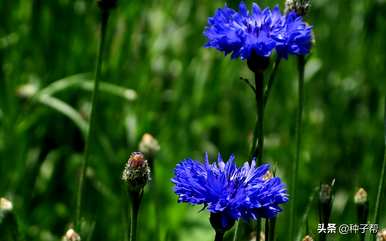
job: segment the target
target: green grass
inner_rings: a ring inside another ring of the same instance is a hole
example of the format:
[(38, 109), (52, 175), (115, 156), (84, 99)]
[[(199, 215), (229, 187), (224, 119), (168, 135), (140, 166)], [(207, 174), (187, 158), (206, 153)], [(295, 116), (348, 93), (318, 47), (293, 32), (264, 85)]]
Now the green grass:
[[(248, 158), (257, 113), (253, 93), (239, 76), (253, 80), (253, 75), (242, 61), (233, 61), (214, 50), (203, 48), (205, 41), (202, 33), (207, 19), (223, 1), (122, 1), (111, 16), (106, 41), (105, 60), (102, 72), (96, 125), (98, 135), (94, 142), (86, 175), (82, 209), (84, 238), (93, 230), (92, 240), (124, 240), (127, 234), (127, 201), (122, 193), (121, 173), (129, 154), (136, 150), (143, 134), (149, 132), (159, 140), (162, 149), (155, 160), (159, 206), (161, 240), (211, 240), (214, 234), (210, 227), (207, 212), (199, 213), (200, 208), (177, 203), (170, 180), (176, 163), (186, 157), (201, 158), (206, 150), (213, 158), (220, 150), (224, 157), (234, 152), (240, 164)], [(29, 241), (59, 240), (75, 218), (77, 185), (84, 148), (84, 127), (89, 120), (92, 76), (86, 74), (94, 71), (98, 45), (99, 11), (93, 1), (61, 1), (20, 0), (16, 1), (0, 1), (0, 12), (2, 19), (0, 27), (0, 195), (12, 199), (19, 226), (19, 232)], [(369, 192), (370, 212), (372, 218), (378, 189), (378, 179), (384, 155), (383, 124), (383, 102), (386, 72), (384, 68), (386, 47), (384, 43), (386, 2), (381, 1), (315, 0), (307, 19), (315, 28), (315, 45), (305, 68), (303, 128), (295, 212), (299, 218), (296, 223), (303, 223), (304, 207), (309, 206), (308, 223), (312, 234), (316, 234), (317, 222), (317, 201), (308, 204), (311, 195), (321, 182), (329, 182), (335, 177), (336, 196), (331, 219), (336, 224), (356, 222), (353, 194), (361, 186)], [(281, 62), (265, 111), (264, 134), (264, 161), (274, 163), (276, 174), (289, 184), (296, 145), (295, 136), (297, 101), (297, 83), (296, 58)], [(156, 224), (154, 203), (148, 188), (144, 194), (138, 226), (138, 240), (153, 240)], [(288, 234), (289, 205), (284, 205), (284, 212), (278, 216), (276, 227), (278, 240), (285, 240)], [(26, 85), (35, 87), (36, 91), (48, 95), (25, 96), (21, 91)], [(386, 213), (380, 210), (379, 218), (380, 226), (386, 227)], [(353, 240), (352, 236), (337, 236), (334, 240)], [(275, 5), (277, 1), (257, 1), (262, 5)]]

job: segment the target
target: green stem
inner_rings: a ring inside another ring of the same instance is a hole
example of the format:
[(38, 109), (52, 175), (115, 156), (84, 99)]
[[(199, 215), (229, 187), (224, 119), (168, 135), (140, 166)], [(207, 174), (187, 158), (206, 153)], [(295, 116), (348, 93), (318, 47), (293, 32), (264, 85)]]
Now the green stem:
[(280, 57), (277, 57), (275, 62), (273, 66), (273, 69), (271, 73), (270, 77), (267, 84), (267, 88), (264, 94), (264, 107), (266, 106), (268, 99), (269, 96), (274, 82), (281, 59)]
[[(276, 77), (279, 64), (281, 59), (278, 57), (275, 62), (273, 68), (273, 69), (268, 80), (267, 88), (264, 93), (264, 108), (265, 108), (271, 91), (274, 81)], [(257, 121), (256, 123), (253, 134), (253, 141), (250, 153), (250, 159), (251, 159), (256, 156), (255, 155), (257, 142), (259, 129), (258, 128), (259, 124)], [(255, 92), (256, 94), (256, 88), (252, 88)]]
[(140, 205), (142, 198), (143, 194), (143, 190), (139, 190), (141, 191), (129, 191), (129, 193), (131, 200), (131, 204), (130, 221), (131, 219), (130, 226), (130, 234), (129, 241), (136, 241), (137, 239), (136, 235), (137, 233), (137, 228), (138, 216)]
[(222, 232), (216, 231), (215, 238), (215, 240), (213, 241), (223, 241), (224, 233)]
[(256, 223), (256, 240), (259, 241), (260, 241), (261, 227), (261, 218), (257, 218)]
[(78, 189), (76, 204), (76, 214), (75, 225), (79, 231), (81, 213), (82, 197), (84, 185), (84, 181), (87, 167), (90, 157), (90, 151), (91, 143), (95, 138), (96, 120), (95, 116), (97, 111), (96, 109), (97, 105), (97, 100), (99, 88), (99, 84), (102, 66), (102, 61), (105, 45), (105, 39), (107, 26), (109, 15), (109, 10), (101, 10), (101, 22), (100, 41), (98, 54), (96, 68), (94, 84), (94, 88), (92, 96), (92, 100), (90, 120), (86, 143), (85, 146), (84, 158), (82, 162), (81, 170)]
[[(277, 58), (274, 64), (273, 69), (268, 80), (268, 85), (266, 90), (264, 91), (263, 73), (255, 73), (255, 88), (252, 88), (255, 92), (256, 101), (257, 105), (257, 114), (258, 116), (254, 131), (251, 149), (250, 152), (250, 160), (255, 157), (259, 156), (258, 161), (259, 166), (262, 162), (263, 144), (263, 139), (264, 137), (263, 132), (263, 128), (264, 110), (271, 90), (275, 79), (277, 74), (278, 67), (280, 63), (280, 58)], [(239, 241), (239, 234), (242, 223), (239, 221), (234, 232), (233, 241)], [(261, 229), (261, 220), (257, 219), (256, 225), (257, 237), (259, 237)], [(258, 142), (260, 144), (257, 146)]]
[[(380, 223), (379, 222), (379, 216), (381, 208), (380, 207), (382, 202), (381, 201), (384, 189), (385, 181), (386, 158), (386, 97), (385, 95), (384, 106), (384, 146), (385, 144), (384, 153), (384, 157), (381, 172), (379, 180), (377, 195), (376, 199), (374, 215), (374, 219), (373, 223), (376, 224)], [(375, 241), (376, 239), (376, 235), (374, 235), (373, 240)]]
[(290, 239), (294, 239), (295, 213), (296, 195), (296, 191), (298, 179), (298, 173), (300, 156), (301, 142), (302, 124), (302, 120), (304, 100), (304, 79), (305, 57), (301, 54), (298, 58), (298, 72), (299, 76), (298, 81), (298, 109), (297, 113), (296, 132), (296, 150), (295, 159), (292, 166), (291, 194), (290, 195), (291, 199), (290, 206), (290, 221), (289, 223)]
[(238, 240), (238, 235), (240, 227), (241, 223), (240, 225), (240, 220), (239, 220), (236, 225), (233, 237), (233, 239), (231, 240), (236, 241)]
[(265, 240), (268, 241), (274, 241), (275, 239), (275, 234), (276, 218), (271, 218), (273, 219), (265, 219)]
[(257, 158), (257, 163), (259, 167), (262, 163), (263, 157), (264, 135), (264, 124), (263, 126), (264, 118), (264, 82), (263, 73), (256, 70), (255, 75), (255, 86), (256, 90), (255, 94), (257, 107), (257, 124), (258, 144), (255, 150), (254, 156)]

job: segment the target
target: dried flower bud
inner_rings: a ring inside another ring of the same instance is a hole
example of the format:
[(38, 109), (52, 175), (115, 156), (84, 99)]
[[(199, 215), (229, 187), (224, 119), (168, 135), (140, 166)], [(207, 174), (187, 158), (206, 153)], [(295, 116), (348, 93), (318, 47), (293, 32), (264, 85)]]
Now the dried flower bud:
[(311, 0), (286, 0), (285, 5), (285, 12), (295, 11), (299, 16), (305, 16), (307, 13), (311, 5)]
[[(249, 241), (257, 241), (256, 237), (256, 232), (251, 232), (250, 234)], [(261, 232), (260, 235), (260, 239), (258, 241), (265, 241), (265, 236), (264, 232)]]
[(354, 197), (354, 200), (355, 204), (365, 204), (367, 201), (367, 196), (368, 196), (366, 191), (362, 188), (360, 188), (356, 193)]
[(66, 233), (63, 238), (62, 240), (65, 241), (81, 241), (81, 238), (79, 234), (72, 229), (70, 228)]
[(320, 198), (321, 203), (325, 203), (330, 202), (330, 201), (332, 197), (332, 189), (330, 185), (328, 184), (322, 184), (320, 188), (319, 198)]
[[(334, 186), (334, 182), (333, 180), (333, 184), (321, 184), (320, 188), (319, 197), (319, 219), (320, 223), (322, 223), (326, 225), (328, 224), (331, 213), (332, 207), (332, 198), (333, 200), (332, 193), (332, 187)], [(326, 235), (325, 233), (321, 233), (321, 239)]]
[(38, 91), (39, 89), (37, 84), (31, 83), (27, 83), (29, 84), (24, 84), (18, 87), (17, 86), (16, 92), (17, 96), (21, 98), (26, 99), (30, 98), (35, 95)]
[(160, 150), (160, 146), (157, 140), (151, 134), (147, 133), (145, 133), (142, 138), (140, 142), (139, 147), (140, 152), (144, 153), (146, 157), (154, 157), (156, 153)]
[(105, 11), (108, 10), (115, 8), (117, 4), (117, 0), (97, 0), (97, 3), (100, 9)]
[(386, 229), (383, 229), (379, 231), (377, 235), (377, 241), (386, 241)]
[(150, 180), (150, 169), (148, 165), (148, 163), (144, 156), (141, 152), (133, 152), (130, 156), (123, 172), (122, 176), (122, 180), (123, 180), (128, 183), (129, 189), (132, 190), (137, 191), (143, 188)]
[(308, 235), (304, 237), (303, 240), (304, 241), (314, 241), (312, 237)]
[(12, 211), (13, 207), (13, 206), (12, 202), (7, 199), (2, 197), (1, 199), (0, 197), (0, 210), (1, 212)]

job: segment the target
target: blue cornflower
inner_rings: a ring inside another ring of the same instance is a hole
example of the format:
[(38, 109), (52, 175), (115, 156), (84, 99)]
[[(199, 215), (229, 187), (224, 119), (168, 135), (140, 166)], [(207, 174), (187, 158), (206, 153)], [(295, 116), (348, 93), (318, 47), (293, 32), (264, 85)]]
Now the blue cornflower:
[(203, 34), (207, 37), (208, 41), (205, 47), (218, 49), (226, 55), (231, 53), (231, 59), (240, 58), (243, 60), (249, 59), (254, 55), (265, 57), (269, 57), (274, 49), (278, 52), (279, 56), (286, 58), (289, 54), (306, 55), (310, 50), (312, 38), (311, 32), (311, 28), (293, 11), (286, 15), (282, 15), (278, 6), (275, 6), (272, 11), (268, 8), (261, 10), (257, 4), (253, 3), (251, 12), (249, 12), (245, 4), (241, 1), (238, 12), (226, 6), (218, 9), (213, 17), (208, 18), (208, 23)]
[(234, 155), (230, 156), (229, 160), (225, 163), (219, 153), (217, 163), (210, 163), (206, 154), (204, 163), (190, 159), (185, 159), (175, 167), (175, 177), (171, 180), (175, 185), (174, 190), (178, 197), (178, 201), (193, 204), (203, 204), (208, 210), (212, 214), (220, 216), (220, 225), (223, 230), (227, 230), (233, 225), (234, 221), (240, 218), (246, 220), (260, 217), (271, 218), (276, 216), (281, 210), (279, 204), (284, 203), (288, 201), (287, 191), (284, 185), (278, 177), (266, 177), (270, 167), (267, 163), (257, 168), (254, 159), (250, 164), (246, 162), (242, 167), (237, 167), (234, 160)]
[(294, 11), (290, 11), (286, 16), (283, 16), (285, 19), (280, 33), (274, 36), (276, 43), (276, 50), (278, 54), (282, 57), (287, 58), (289, 54), (301, 55), (305, 55), (309, 53), (312, 45), (312, 27), (307, 25), (303, 20), (301, 16), (298, 16)]

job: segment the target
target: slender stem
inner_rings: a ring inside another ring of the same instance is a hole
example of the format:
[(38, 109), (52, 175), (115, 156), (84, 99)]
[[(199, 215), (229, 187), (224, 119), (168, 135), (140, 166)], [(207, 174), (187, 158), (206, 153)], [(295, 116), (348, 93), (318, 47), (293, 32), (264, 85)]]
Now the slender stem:
[[(264, 93), (264, 108), (265, 108), (271, 91), (273, 84), (277, 74), (277, 72), (280, 62), (281, 59), (278, 57), (275, 62), (273, 68), (273, 69), (268, 80), (267, 88)], [(258, 122), (256, 122), (256, 123), (253, 134), (253, 141), (250, 153), (250, 158), (251, 160), (254, 156), (255, 158), (256, 146), (258, 137)], [(256, 88), (252, 88), (255, 92), (256, 94)]]
[[(368, 202), (359, 204), (356, 205), (357, 211), (357, 220), (358, 224), (367, 224), (368, 222)], [(361, 241), (365, 241), (366, 232), (360, 232), (358, 233), (359, 239)]]
[[(385, 178), (386, 160), (386, 97), (385, 95), (384, 106), (384, 142), (385, 147), (384, 152), (384, 157), (381, 172), (379, 180), (377, 195), (376, 199), (374, 215), (374, 219), (373, 223), (376, 224), (380, 223), (379, 222), (379, 216), (381, 208), (380, 207), (381, 203), (381, 198), (383, 194), (385, 182)], [(376, 235), (374, 235), (373, 240), (375, 241), (376, 239)]]
[(273, 69), (271, 73), (269, 80), (268, 78), (267, 88), (264, 94), (264, 107), (266, 106), (268, 99), (269, 96), (275, 79), (279, 64), (280, 64), (281, 60), (281, 58), (279, 57), (277, 57), (275, 63), (273, 65)]
[(295, 159), (292, 163), (292, 173), (291, 188), (291, 192), (290, 197), (291, 195), (290, 210), (290, 220), (289, 225), (290, 235), (290, 239), (294, 238), (295, 207), (296, 201), (296, 192), (298, 177), (298, 173), (300, 156), (301, 142), (302, 124), (302, 120), (304, 100), (304, 79), (305, 57), (301, 54), (298, 58), (298, 72), (299, 76), (298, 81), (298, 109), (297, 113), (296, 132), (296, 150)]
[(273, 219), (265, 219), (265, 240), (268, 241), (274, 241), (275, 239), (275, 234), (276, 218), (271, 218)]
[(215, 240), (213, 241), (223, 241), (224, 233), (222, 232), (216, 231), (215, 238)]
[[(252, 144), (250, 154), (250, 160), (257, 156), (257, 161), (258, 165), (262, 164), (263, 153), (264, 139), (264, 127), (263, 123), (264, 119), (264, 109), (274, 82), (277, 72), (280, 61), (279, 56), (276, 60), (271, 73), (268, 81), (268, 85), (266, 91), (264, 88), (264, 76), (262, 72), (255, 71), (255, 87), (251, 87), (255, 92), (256, 103), (257, 111), (257, 121), (254, 129), (253, 136)], [(240, 227), (242, 226), (242, 222), (239, 221), (234, 232), (233, 241), (238, 241), (239, 237)], [(261, 220), (259, 217), (256, 222), (256, 234), (259, 239), (261, 229)], [(249, 80), (247, 85), (250, 85)]]
[(234, 233), (233, 238), (233, 239), (231, 240), (236, 241), (238, 240), (238, 236), (239, 230), (241, 223), (240, 225), (240, 220), (238, 221), (237, 222)]
[(102, 66), (102, 62), (103, 54), (105, 46), (105, 39), (107, 26), (109, 15), (109, 10), (102, 10), (101, 15), (101, 22), (100, 41), (98, 54), (96, 68), (94, 83), (94, 88), (92, 96), (91, 114), (90, 117), (89, 126), (85, 148), (84, 157), (82, 163), (80, 176), (77, 196), (76, 205), (76, 214), (75, 225), (79, 231), (81, 211), (83, 188), (84, 186), (84, 181), (87, 167), (90, 157), (91, 142), (95, 139), (96, 120), (95, 116), (97, 111), (97, 100), (99, 88), (99, 84)]
[(256, 70), (255, 75), (255, 86), (256, 90), (255, 94), (257, 111), (257, 128), (258, 140), (258, 144), (255, 150), (254, 156), (257, 157), (257, 161), (258, 165), (262, 164), (263, 157), (264, 135), (264, 124), (263, 126), (264, 118), (264, 84), (263, 73)]
[(261, 227), (261, 218), (257, 218), (256, 223), (256, 240), (259, 241), (260, 241)]
[(130, 226), (130, 234), (129, 241), (136, 241), (137, 239), (136, 235), (137, 233), (138, 211), (139, 213), (140, 204), (142, 199), (143, 191), (141, 190), (139, 191), (129, 191), (129, 193), (131, 200), (131, 204), (130, 221), (131, 219)]

